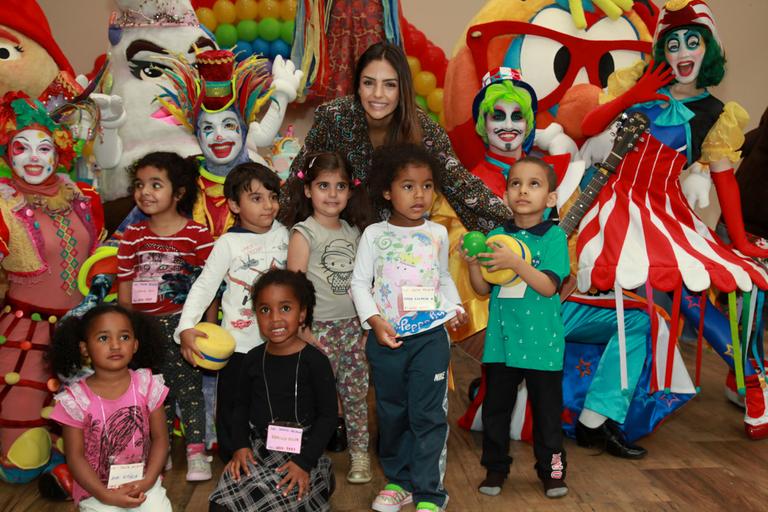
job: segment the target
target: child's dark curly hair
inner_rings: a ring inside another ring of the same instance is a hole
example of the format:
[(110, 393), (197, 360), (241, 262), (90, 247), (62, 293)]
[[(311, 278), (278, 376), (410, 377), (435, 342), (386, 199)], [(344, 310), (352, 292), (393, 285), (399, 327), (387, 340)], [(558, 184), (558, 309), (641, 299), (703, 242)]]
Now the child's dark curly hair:
[(435, 191), (439, 191), (441, 183), (440, 165), (422, 145), (404, 143), (381, 146), (374, 152), (372, 166), (368, 179), (368, 190), (369, 196), (378, 210), (387, 210), (391, 209), (391, 203), (383, 197), (383, 193), (391, 188), (393, 182), (401, 171), (410, 165), (427, 167), (431, 169)]
[(286, 186), (288, 197), (287, 207), (280, 212), (280, 220), (286, 227), (290, 228), (297, 223), (305, 220), (313, 214), (312, 200), (305, 195), (305, 188), (309, 187), (324, 171), (339, 172), (351, 190), (351, 195), (340, 217), (352, 226), (356, 226), (361, 232), (372, 222), (372, 213), (366, 190), (360, 181), (353, 178), (350, 165), (344, 156), (336, 152), (317, 152), (308, 154), (305, 159), (306, 168), (299, 171), (296, 175), (296, 179), (290, 180)]
[(133, 194), (136, 184), (136, 174), (140, 169), (151, 166), (165, 171), (172, 187), (172, 193), (174, 197), (178, 197), (177, 212), (187, 217), (191, 217), (197, 196), (197, 187), (198, 165), (197, 160), (193, 157), (184, 158), (174, 152), (154, 152), (146, 155), (134, 163), (131, 169), (132, 184), (130, 190)]
[(269, 286), (274, 285), (281, 285), (291, 288), (301, 307), (306, 309), (306, 314), (304, 322), (304, 327), (311, 327), (316, 300), (315, 295), (315, 289), (312, 283), (303, 272), (284, 269), (272, 268), (256, 280), (253, 286), (252, 293), (252, 303), (255, 312), (258, 305), (257, 300), (260, 293)]
[(99, 304), (85, 313), (82, 317), (69, 317), (60, 322), (55, 331), (52, 342), (47, 355), (48, 362), (53, 372), (66, 377), (75, 375), (84, 365), (79, 344), (87, 339), (91, 325), (96, 319), (105, 314), (112, 313), (122, 314), (129, 319), (139, 346), (129, 365), (130, 369), (149, 368), (157, 371), (163, 358), (162, 343), (162, 334), (155, 319), (150, 316), (130, 310), (116, 304)]

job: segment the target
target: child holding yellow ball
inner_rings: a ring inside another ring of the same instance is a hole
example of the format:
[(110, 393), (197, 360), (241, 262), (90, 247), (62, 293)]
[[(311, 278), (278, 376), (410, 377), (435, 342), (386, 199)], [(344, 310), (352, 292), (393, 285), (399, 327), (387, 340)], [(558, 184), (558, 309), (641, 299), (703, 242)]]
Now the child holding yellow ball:
[[(471, 257), (464, 247), (461, 252), (469, 266), (471, 284), (479, 295), (491, 294), (489, 317), (483, 357), (487, 388), (482, 408), (483, 436), (482, 464), (487, 470), (487, 477), (479, 486), (480, 493), (498, 496), (512, 461), (509, 455), (509, 427), (519, 384), (525, 379), (533, 413), (533, 435), (537, 475), (542, 480), (547, 498), (563, 497), (568, 491), (565, 481), (566, 462), (560, 417), (562, 410), (562, 371), (564, 355), (564, 339), (558, 291), (562, 280), (570, 273), (566, 234), (551, 221), (542, 219), (546, 210), (556, 205), (556, 174), (547, 163), (537, 158), (526, 157), (517, 161), (510, 169), (504, 199), (513, 212), (515, 218), (489, 233), (489, 238), (499, 234), (512, 235), (530, 249), (531, 257), (530, 263), (508, 245), (500, 242), (491, 242), (492, 252), (483, 252)], [(491, 272), (511, 269), (520, 279), (504, 285), (492, 285), (482, 276), (481, 265)]]

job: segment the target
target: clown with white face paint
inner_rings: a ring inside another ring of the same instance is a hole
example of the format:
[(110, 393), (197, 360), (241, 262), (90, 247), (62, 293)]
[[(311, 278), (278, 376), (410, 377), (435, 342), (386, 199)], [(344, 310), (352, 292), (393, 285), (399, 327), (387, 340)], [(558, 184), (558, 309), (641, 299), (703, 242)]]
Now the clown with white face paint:
[(238, 157), (243, 150), (244, 142), (240, 119), (235, 111), (228, 110), (226, 111), (210, 113), (206, 112), (201, 113), (198, 124), (197, 135), (202, 153), (208, 163), (218, 165), (230, 163)]
[(671, 31), (666, 37), (664, 48), (664, 54), (667, 61), (673, 72), (678, 83), (685, 84), (693, 83), (697, 78), (699, 74), (706, 50), (706, 47), (702, 35), (698, 30), (692, 28)]
[[(27, 385), (9, 387), (0, 399), (0, 478), (9, 482), (26, 482), (51, 469), (58, 479), (64, 475), (55, 467), (63, 462), (63, 456), (51, 447), (54, 440), (47, 429), (47, 422), (39, 413), (50, 401), (52, 375), (43, 357), (50, 343), (51, 323), (83, 300), (76, 283), (77, 273), (85, 259), (94, 251), (103, 233), (103, 215), (99, 198), (91, 186), (71, 181), (67, 175), (83, 144), (74, 139), (70, 128), (51, 119), (43, 104), (18, 91), (5, 94), (0, 103), (0, 169), (6, 177), (0, 178), (0, 265), (8, 276), (9, 287), (5, 299), (6, 308), (0, 314), (0, 368), (12, 368)], [(20, 343), (31, 343), (30, 350), (19, 350)]]

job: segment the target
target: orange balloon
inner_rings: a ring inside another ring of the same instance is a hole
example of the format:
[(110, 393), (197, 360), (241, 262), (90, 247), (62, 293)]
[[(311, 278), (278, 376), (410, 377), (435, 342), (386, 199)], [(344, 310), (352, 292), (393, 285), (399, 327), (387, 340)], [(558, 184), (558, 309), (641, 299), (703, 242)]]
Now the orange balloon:
[(407, 60), (411, 73), (412, 77), (415, 77), (421, 70), (421, 65), (420, 61), (417, 57), (411, 56), (407, 56)]
[(274, 18), (278, 18), (280, 11), (280, 4), (275, 0), (261, 0), (259, 3), (259, 19)]
[(238, 20), (252, 20), (256, 18), (259, 10), (257, 0), (236, 0), (235, 7)]
[(429, 108), (432, 112), (439, 113), (443, 111), (443, 88), (435, 88), (427, 97), (427, 103)]
[(219, 24), (230, 24), (234, 22), (236, 18), (236, 12), (235, 5), (229, 0), (217, 0), (213, 7), (213, 11)]
[(414, 76), (414, 88), (417, 94), (426, 97), (435, 89), (437, 82), (435, 75), (431, 72), (427, 71), (421, 71)]
[(213, 33), (218, 25), (216, 16), (213, 10), (205, 7), (200, 7), (202, 8), (197, 9), (196, 14), (199, 21), (202, 24), (209, 30)]
[(280, 12), (279, 16), (282, 20), (287, 21), (295, 20), (297, 9), (297, 0), (282, 0), (279, 5)]

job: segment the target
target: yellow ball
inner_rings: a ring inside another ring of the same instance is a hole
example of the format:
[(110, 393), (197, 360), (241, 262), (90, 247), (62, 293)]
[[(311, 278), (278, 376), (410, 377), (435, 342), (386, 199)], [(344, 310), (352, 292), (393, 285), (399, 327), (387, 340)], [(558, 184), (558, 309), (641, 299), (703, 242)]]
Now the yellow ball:
[(51, 413), (53, 412), (53, 407), (51, 406), (47, 406), (41, 409), (41, 418), (46, 419), (46, 420), (50, 418)]
[(295, 20), (296, 15), (297, 11), (297, 0), (282, 0), (280, 3), (280, 12), (279, 16), (282, 20), (287, 21)]
[(278, 18), (280, 14), (280, 4), (275, 0), (261, 0), (259, 3), (259, 19)]
[(256, 18), (258, 14), (259, 9), (258, 4), (256, 0), (237, 0), (235, 4), (236, 14), (238, 20), (252, 20)]
[(427, 97), (427, 102), (428, 106), (431, 111), (440, 114), (443, 110), (443, 99), (444, 97), (442, 88), (435, 88)]
[(20, 377), (19, 373), (15, 372), (9, 372), (5, 374), (4, 379), (6, 383), (7, 384), (11, 386), (15, 385), (16, 384), (20, 381)]
[(236, 18), (236, 12), (235, 5), (229, 0), (217, 0), (213, 7), (213, 11), (219, 24), (232, 24)]
[(196, 12), (197, 17), (200, 23), (210, 30), (211, 32), (215, 32), (218, 22), (215, 14), (213, 10), (209, 8), (205, 7), (200, 7)]
[[(498, 234), (488, 238), (486, 242), (489, 248), (493, 249), (495, 243), (503, 244), (511, 248), (517, 254), (530, 264), (531, 260), (531, 254), (529, 249), (526, 244), (509, 235), (502, 234)], [(481, 265), (481, 271), (485, 280), (493, 284), (505, 286), (513, 286), (518, 284), (522, 281), (517, 273), (510, 269), (504, 269), (491, 272)]]
[(235, 350), (235, 341), (231, 334), (219, 325), (207, 322), (201, 322), (194, 327), (208, 335), (208, 338), (199, 337), (195, 340), (199, 350), (203, 355), (205, 359), (193, 356), (198, 366), (211, 370), (219, 370), (225, 366), (228, 360)]
[(435, 89), (437, 81), (435, 76), (432, 72), (426, 71), (421, 71), (414, 76), (414, 88), (417, 94), (426, 97)]

